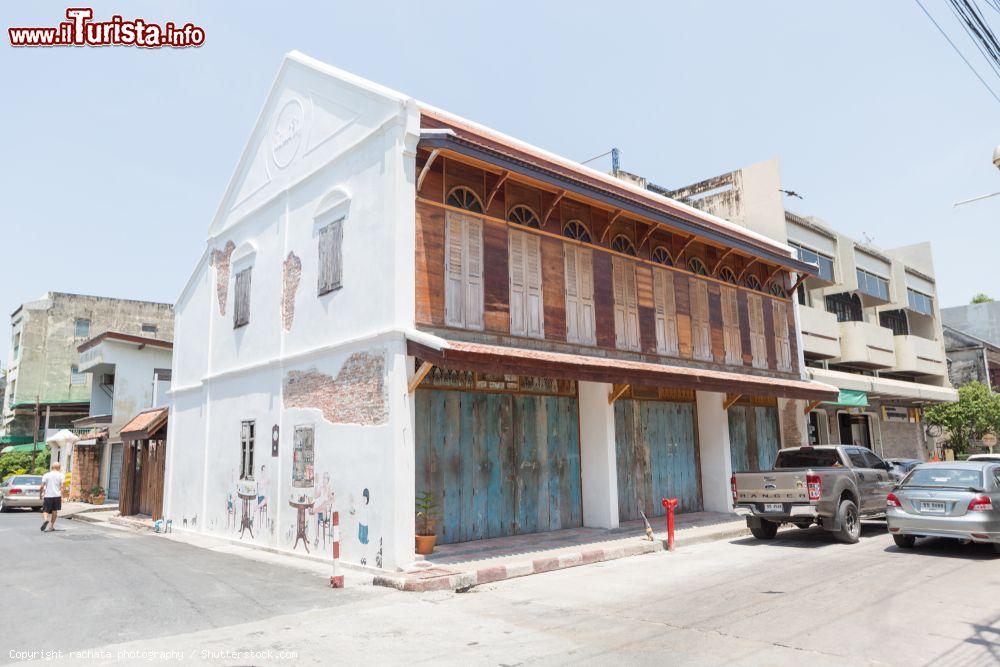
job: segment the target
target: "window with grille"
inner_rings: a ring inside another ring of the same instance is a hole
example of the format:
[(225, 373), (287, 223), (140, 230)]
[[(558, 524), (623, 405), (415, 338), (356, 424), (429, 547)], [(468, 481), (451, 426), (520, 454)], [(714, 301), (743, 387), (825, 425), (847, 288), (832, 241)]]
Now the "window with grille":
[(512, 207), (508, 215), (508, 220), (513, 223), (536, 229), (540, 229), (540, 222), (538, 217), (532, 209), (524, 205), (517, 205)]
[(615, 236), (611, 244), (611, 249), (623, 254), (626, 254), (632, 256), (636, 256), (636, 249), (632, 241), (627, 236), (620, 234)]
[(241, 453), (240, 480), (246, 479), (253, 480), (254, 476), (255, 423), (256, 422), (252, 420), (248, 420), (241, 423)]
[(719, 278), (725, 282), (735, 285), (738, 284), (738, 279), (734, 271), (729, 267), (723, 267), (719, 272)]
[(787, 298), (787, 293), (783, 285), (775, 280), (770, 282), (768, 286), (768, 292), (772, 295), (779, 298)]
[(758, 277), (754, 275), (750, 275), (744, 280), (744, 284), (747, 288), (758, 291), (762, 291), (762, 286), (760, 281)]
[(142, 334), (149, 336), (155, 336), (158, 330), (157, 326), (153, 324), (141, 324), (141, 330)]
[(668, 251), (664, 246), (657, 246), (653, 251), (651, 255), (652, 261), (667, 266), (672, 266), (673, 264)]
[(318, 233), (318, 260), (319, 264), (318, 287), (318, 295), (324, 295), (340, 288), (342, 284), (342, 258), (343, 218), (330, 223), (321, 228)]
[(79, 367), (76, 365), (71, 365), (71, 373), (70, 384), (74, 386), (78, 386), (86, 384), (86, 374), (79, 371)]
[(479, 197), (468, 187), (460, 186), (452, 189), (445, 200), (448, 205), (478, 213), (483, 213), (483, 206)]
[(879, 318), (881, 326), (892, 330), (894, 335), (909, 335), (908, 322), (905, 313), (901, 310), (892, 310), (879, 313)]
[(250, 315), (251, 275), (252, 268), (249, 267), (238, 272), (235, 277), (234, 322), (234, 328), (239, 328), (248, 324)]
[(839, 323), (840, 322), (863, 321), (863, 313), (860, 299), (854, 294), (844, 293), (825, 296), (826, 311), (835, 314)]
[(586, 243), (592, 243), (592, 238), (590, 233), (586, 226), (579, 220), (574, 219), (567, 222), (563, 229), (564, 236)]
[(694, 257), (689, 259), (687, 264), (688, 270), (697, 275), (706, 276), (709, 274), (703, 261), (698, 258)]

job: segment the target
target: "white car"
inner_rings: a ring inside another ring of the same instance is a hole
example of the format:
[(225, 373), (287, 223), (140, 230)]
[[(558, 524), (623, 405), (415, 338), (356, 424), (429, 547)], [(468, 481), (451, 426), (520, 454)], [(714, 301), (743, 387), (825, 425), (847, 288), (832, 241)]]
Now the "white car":
[(968, 457), (967, 461), (983, 461), (1000, 462), (1000, 454), (975, 454)]
[(42, 477), (37, 475), (14, 475), (0, 483), (0, 512), (7, 512), (10, 508), (29, 507), (34, 511), (40, 510), (42, 506), (40, 491)]

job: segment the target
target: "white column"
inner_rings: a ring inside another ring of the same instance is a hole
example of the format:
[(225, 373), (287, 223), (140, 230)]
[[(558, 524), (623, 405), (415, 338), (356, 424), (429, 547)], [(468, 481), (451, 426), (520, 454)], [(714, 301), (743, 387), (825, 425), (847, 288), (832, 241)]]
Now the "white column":
[(700, 452), (703, 503), (705, 511), (722, 512), (732, 512), (732, 505), (730, 479), (732, 472), (728, 418), (727, 412), (723, 406), (726, 397), (725, 393), (704, 392), (698, 391), (696, 395), (698, 437)]
[(583, 520), (584, 526), (609, 529), (618, 527), (619, 523), (614, 406), (607, 403), (612, 388), (611, 384), (580, 381), (578, 385), (579, 396)]

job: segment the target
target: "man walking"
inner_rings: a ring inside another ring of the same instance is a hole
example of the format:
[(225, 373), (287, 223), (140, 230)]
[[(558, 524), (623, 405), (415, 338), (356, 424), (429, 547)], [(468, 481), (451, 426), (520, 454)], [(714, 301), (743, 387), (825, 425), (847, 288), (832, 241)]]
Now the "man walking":
[(64, 475), (61, 471), (61, 466), (59, 462), (52, 462), (50, 471), (42, 476), (40, 492), (43, 502), (43, 516), (44, 520), (40, 530), (45, 531), (47, 526), (49, 532), (54, 531), (58, 512), (61, 508), (61, 498), (64, 481)]

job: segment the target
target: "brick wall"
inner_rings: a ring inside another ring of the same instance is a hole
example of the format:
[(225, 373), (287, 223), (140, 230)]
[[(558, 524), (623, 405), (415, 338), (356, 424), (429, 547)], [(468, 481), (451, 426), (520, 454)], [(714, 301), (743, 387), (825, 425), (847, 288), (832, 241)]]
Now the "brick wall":
[(283, 327), (286, 332), (291, 330), (294, 318), (295, 305), (294, 300), (301, 277), (301, 261), (293, 252), (289, 253), (283, 264), (282, 316)]
[(807, 437), (805, 417), (803, 413), (805, 401), (793, 399), (778, 399), (781, 447), (793, 447), (807, 444)]
[(378, 425), (386, 423), (388, 408), (384, 379), (385, 367), (385, 353), (358, 352), (352, 355), (346, 360), (335, 378), (314, 369), (306, 371), (289, 371), (285, 378), (283, 400), (285, 408), (311, 408), (321, 410), (325, 420), (333, 423)]
[(73, 461), (69, 493), (69, 500), (80, 500), (85, 494), (89, 494), (91, 488), (99, 483), (99, 459), (96, 445), (80, 445), (73, 448)]
[(225, 315), (228, 291), (231, 256), (235, 249), (235, 244), (231, 240), (227, 242), (222, 250), (213, 249), (211, 253), (211, 258), (210, 265), (215, 268), (216, 278), (216, 287), (220, 314)]
[(878, 425), (881, 429), (882, 454), (887, 458), (910, 458), (927, 459), (927, 454), (923, 434), (922, 424), (918, 423), (881, 421)]

